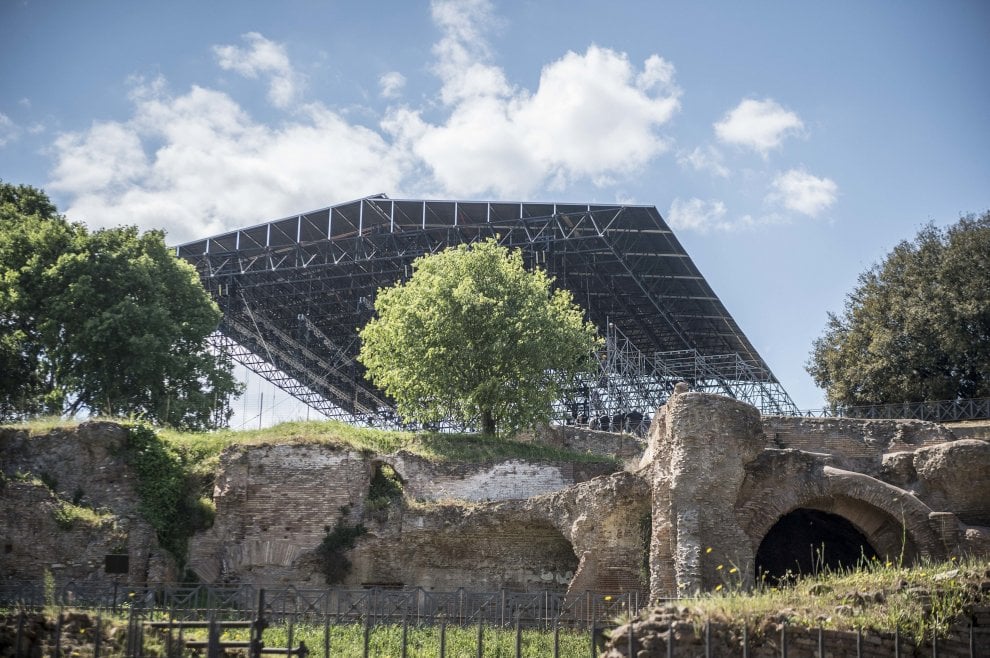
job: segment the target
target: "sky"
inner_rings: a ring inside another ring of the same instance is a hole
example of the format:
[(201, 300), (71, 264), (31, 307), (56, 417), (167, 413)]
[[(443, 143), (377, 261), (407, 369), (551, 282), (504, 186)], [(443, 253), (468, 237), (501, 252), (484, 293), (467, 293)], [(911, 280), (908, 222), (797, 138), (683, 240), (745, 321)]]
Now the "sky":
[(825, 397), (803, 368), (830, 312), (840, 313), (860, 274), (929, 221), (941, 227), (990, 208), (990, 6), (986, 0), (782, 2), (748, 1), (436, 0), (432, 2), (246, 1), (0, 0), (0, 180), (42, 187), (69, 218), (95, 228), (128, 224), (166, 230), (170, 245), (382, 192), (391, 197), (644, 204), (657, 206), (707, 280), (801, 409), (821, 408)]

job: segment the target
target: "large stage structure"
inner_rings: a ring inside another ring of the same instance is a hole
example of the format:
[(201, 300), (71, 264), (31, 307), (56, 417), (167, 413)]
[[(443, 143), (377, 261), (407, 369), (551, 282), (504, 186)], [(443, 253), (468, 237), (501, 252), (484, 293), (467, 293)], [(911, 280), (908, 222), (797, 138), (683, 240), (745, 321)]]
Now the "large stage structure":
[(752, 403), (768, 414), (797, 413), (796, 406), (698, 270), (655, 207), (635, 205), (482, 202), (392, 199), (377, 195), (179, 245), (176, 254), (192, 263), (224, 314), (214, 343), (237, 361), (326, 416), (363, 424), (401, 426), (390, 399), (366, 380), (356, 358), (359, 348), (358, 330), (371, 318), (376, 290), (411, 276), (413, 259), (457, 244), (495, 238), (505, 246), (520, 249), (528, 266), (542, 268), (555, 278), (555, 285), (570, 290), (606, 339), (598, 365), (556, 409), (557, 421), (638, 429), (670, 394), (676, 381), (686, 381), (695, 390), (717, 392)]

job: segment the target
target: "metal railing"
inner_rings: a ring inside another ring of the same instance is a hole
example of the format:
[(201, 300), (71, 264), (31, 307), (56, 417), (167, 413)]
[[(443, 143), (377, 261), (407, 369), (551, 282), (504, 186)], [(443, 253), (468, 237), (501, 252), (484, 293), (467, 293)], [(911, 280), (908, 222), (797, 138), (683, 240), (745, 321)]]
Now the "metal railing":
[(904, 419), (922, 420), (940, 423), (959, 421), (990, 419), (990, 398), (917, 402), (877, 405), (862, 405), (799, 411), (796, 415), (808, 417), (899, 420)]
[[(527, 628), (548, 628), (555, 624), (583, 627), (606, 622), (622, 614), (637, 614), (641, 604), (639, 591), (566, 593), (546, 590), (529, 592), (506, 590), (481, 592), (460, 588), (450, 591), (436, 591), (418, 587), (397, 589), (377, 588), (265, 588), (265, 616), (276, 621), (331, 620), (335, 624), (360, 622), (369, 619), (375, 624), (408, 623), (428, 626), (443, 621), (450, 624), (469, 625), (480, 623), (503, 627), (518, 623)], [(159, 586), (133, 587), (99, 583), (70, 582), (47, 594), (39, 583), (0, 584), (0, 604), (39, 607), (47, 605), (74, 606), (113, 611), (139, 609), (151, 619), (162, 617), (173, 619), (246, 619), (254, 614), (258, 591), (254, 586), (221, 587), (206, 585), (187, 587)]]

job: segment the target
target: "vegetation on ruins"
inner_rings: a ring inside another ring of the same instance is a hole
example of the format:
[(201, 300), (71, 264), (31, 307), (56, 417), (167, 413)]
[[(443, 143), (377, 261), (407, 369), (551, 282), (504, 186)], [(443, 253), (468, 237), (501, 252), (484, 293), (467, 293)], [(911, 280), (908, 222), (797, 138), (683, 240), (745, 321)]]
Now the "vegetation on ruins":
[(317, 567), (324, 576), (326, 584), (332, 585), (341, 583), (351, 571), (352, 564), (346, 553), (355, 546), (356, 540), (367, 532), (363, 524), (351, 524), (341, 517), (332, 529), (328, 530), (320, 544), (316, 549)]
[(201, 455), (201, 451), (174, 445), (160, 438), (154, 430), (145, 424), (129, 424), (128, 437), (124, 458), (137, 475), (136, 491), (139, 497), (141, 514), (155, 529), (159, 545), (172, 554), (182, 566), (185, 560), (188, 540), (196, 531), (207, 528), (212, 524), (215, 512), (211, 500), (203, 497), (212, 487), (212, 481), (204, 482), (193, 466)]
[(715, 591), (681, 599), (675, 604), (701, 625), (706, 621), (748, 626), (757, 634), (765, 625), (782, 622), (797, 626), (852, 631), (858, 629), (892, 633), (897, 628), (903, 636), (918, 640), (935, 635), (943, 636), (972, 606), (990, 606), (990, 566), (986, 559), (952, 557), (945, 561), (924, 560), (909, 567), (877, 559), (863, 560), (853, 568), (832, 570), (826, 568), (814, 575), (796, 576), (787, 583), (777, 585), (761, 584), (752, 589), (743, 588), (741, 575), (731, 562), (723, 561), (723, 582)]
[(825, 389), (831, 405), (861, 405), (990, 397), (990, 214), (990, 210), (980, 215), (968, 215), (943, 230), (929, 224), (911, 241), (902, 241), (879, 263), (861, 275), (856, 289), (848, 295), (842, 315), (829, 314), (825, 332), (815, 343), (807, 369), (818, 385)]
[(588, 368), (597, 340), (596, 331), (567, 291), (551, 289), (552, 280), (543, 270), (526, 271), (521, 253), (507, 249), (490, 240), (472, 245), (462, 245), (415, 260), (411, 278), (379, 291), (375, 302), (376, 315), (360, 332), (362, 344), (359, 360), (367, 367), (369, 379), (394, 399), (400, 414), (406, 419), (431, 424), (451, 417), (470, 424), (479, 423), (483, 434), (510, 433), (548, 418), (552, 402), (558, 398), (568, 379)]
[(229, 418), (228, 398), (239, 390), (229, 363), (209, 351), (205, 338), (217, 327), (221, 313), (202, 286), (193, 267), (176, 258), (159, 231), (139, 233), (136, 227), (121, 227), (91, 231), (64, 218), (41, 189), (0, 182), (0, 373), (0, 422), (41, 414), (72, 415), (84, 411), (97, 415), (143, 418), (161, 425), (198, 429), (222, 426)]

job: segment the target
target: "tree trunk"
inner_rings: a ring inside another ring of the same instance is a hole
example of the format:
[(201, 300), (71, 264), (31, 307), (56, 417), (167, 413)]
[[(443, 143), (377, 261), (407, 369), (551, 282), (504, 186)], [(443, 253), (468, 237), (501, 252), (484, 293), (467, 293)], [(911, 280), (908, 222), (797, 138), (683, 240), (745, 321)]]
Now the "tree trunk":
[(495, 420), (490, 409), (481, 409), (481, 431), (483, 435), (490, 436), (495, 436), (496, 432), (496, 425)]

